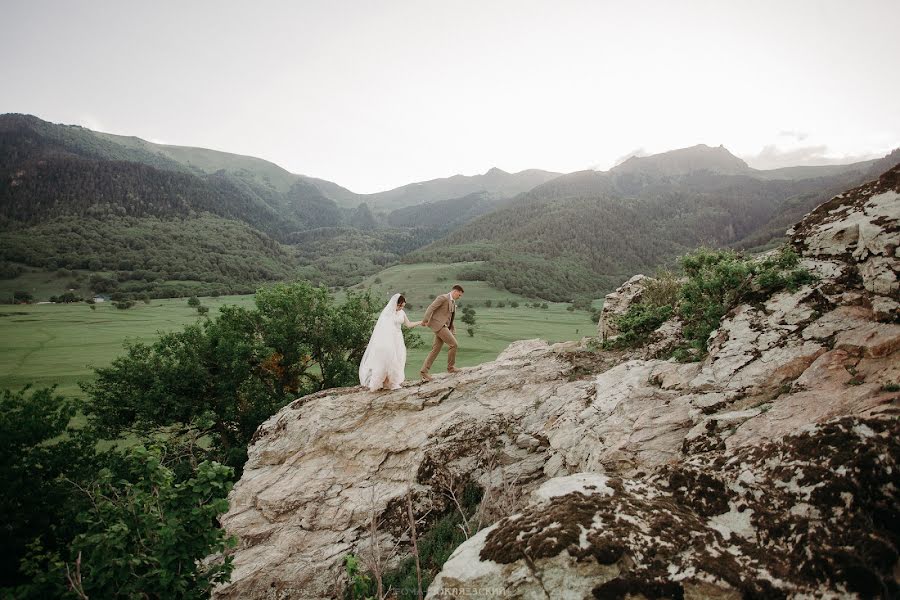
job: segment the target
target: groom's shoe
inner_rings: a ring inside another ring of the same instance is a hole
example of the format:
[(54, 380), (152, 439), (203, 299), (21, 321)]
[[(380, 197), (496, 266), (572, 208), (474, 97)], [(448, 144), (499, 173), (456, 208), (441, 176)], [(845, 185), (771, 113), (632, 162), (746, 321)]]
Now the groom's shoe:
[(450, 373), (456, 373), (460, 372), (460, 369), (451, 366), (447, 368), (447, 372)]
[(424, 382), (428, 382), (432, 381), (432, 379), (430, 375), (429, 375), (427, 371), (420, 371), (420, 373), (421, 377)]

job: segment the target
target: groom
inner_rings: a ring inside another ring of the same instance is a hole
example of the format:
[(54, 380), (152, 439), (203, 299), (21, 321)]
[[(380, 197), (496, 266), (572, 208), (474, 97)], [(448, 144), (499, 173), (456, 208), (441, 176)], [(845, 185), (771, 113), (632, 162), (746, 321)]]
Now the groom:
[(421, 325), (427, 325), (435, 334), (433, 346), (422, 367), (420, 373), (424, 381), (432, 381), (428, 372), (444, 344), (448, 344), (448, 364), (447, 371), (453, 373), (459, 371), (454, 367), (458, 343), (455, 337), (454, 319), (457, 300), (463, 295), (464, 291), (460, 285), (454, 285), (451, 291), (447, 294), (438, 296), (426, 310)]

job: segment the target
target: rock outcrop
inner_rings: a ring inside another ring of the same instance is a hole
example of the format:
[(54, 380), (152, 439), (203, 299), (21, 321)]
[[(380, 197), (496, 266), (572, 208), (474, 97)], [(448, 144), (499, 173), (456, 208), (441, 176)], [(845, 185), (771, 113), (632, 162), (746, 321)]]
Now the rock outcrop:
[(900, 454), (900, 422), (895, 418), (860, 419), (846, 418), (808, 427), (777, 442), (749, 446), (736, 452), (712, 451), (664, 467), (646, 479), (630, 479), (591, 473), (551, 479), (536, 490), (526, 509), (481, 531), (453, 554), (430, 589), (428, 598), (443, 597), (442, 590), (461, 588), (480, 590), (482, 598), (499, 589), (514, 598), (784, 598), (791, 594), (818, 598), (855, 593), (863, 597), (894, 597), (900, 591), (893, 576), (898, 541), (890, 515), (900, 500), (895, 482)]
[(624, 283), (614, 292), (605, 296), (598, 323), (598, 335), (602, 341), (610, 340), (619, 334), (615, 318), (624, 315), (632, 304), (640, 301), (648, 283), (652, 279), (642, 274), (637, 274)]
[[(876, 182), (851, 191), (819, 207), (794, 228), (791, 239), (818, 280), (800, 289), (734, 308), (711, 336), (705, 361), (684, 364), (631, 353), (597, 351), (577, 343), (551, 345), (535, 340), (514, 343), (494, 361), (425, 383), (408, 383), (399, 391), (372, 394), (359, 388), (331, 390), (296, 400), (264, 423), (254, 438), (242, 479), (234, 488), (223, 526), (240, 539), (231, 583), (217, 590), (217, 598), (312, 598), (340, 596), (344, 585), (341, 558), (374, 545), (409, 547), (402, 515), (409, 492), (417, 515), (436, 515), (453, 509), (444, 492), (448, 481), (465, 481), (485, 489), (514, 486), (521, 499), (514, 512), (460, 546), (427, 593), (444, 598), (463, 588), (496, 595), (497, 585), (512, 592), (507, 597), (691, 598), (891, 596), (900, 573), (897, 495), (897, 416), (900, 412), (900, 325), (897, 321), (899, 167)], [(623, 312), (637, 295), (633, 285), (611, 301)], [(373, 542), (367, 527), (374, 516), (384, 523)]]

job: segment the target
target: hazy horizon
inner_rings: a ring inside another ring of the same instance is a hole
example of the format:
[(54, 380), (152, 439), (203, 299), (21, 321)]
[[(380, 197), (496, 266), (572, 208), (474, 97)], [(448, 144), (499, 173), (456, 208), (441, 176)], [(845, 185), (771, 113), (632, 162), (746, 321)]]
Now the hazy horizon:
[(882, 156), (900, 144), (900, 113), (894, 106), (900, 83), (891, 73), (900, 52), (900, 38), (891, 31), (900, 16), (898, 3), (872, 0), (853, 4), (814, 1), (789, 3), (640, 2), (622, 6), (609, 2), (456, 2), (452, 6), (419, 2), (360, 3), (349, 8), (323, 2), (244, 4), (158, 2), (150, 6), (97, 2), (5, 2), (9, 28), (0, 45), (8, 59), (1, 67), (0, 113), (29, 113), (48, 120), (166, 144), (200, 147), (267, 159), (294, 173), (326, 179), (363, 194), (456, 174), (475, 175), (496, 167), (511, 173), (533, 168), (566, 173), (590, 168), (607, 169), (631, 155), (652, 154), (699, 144), (724, 147), (756, 168), (853, 162)]

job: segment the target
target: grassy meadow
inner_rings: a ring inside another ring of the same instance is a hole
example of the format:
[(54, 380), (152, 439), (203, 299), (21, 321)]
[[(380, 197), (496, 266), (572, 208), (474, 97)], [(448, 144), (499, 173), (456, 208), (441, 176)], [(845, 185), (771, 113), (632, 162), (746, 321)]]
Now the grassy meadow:
[[(58, 384), (60, 393), (81, 397), (77, 382), (91, 376), (91, 366), (105, 366), (122, 353), (124, 341), (153, 341), (162, 332), (176, 330), (199, 319), (197, 311), (187, 305), (187, 299), (153, 299), (149, 305), (139, 301), (132, 309), (121, 310), (108, 303), (97, 303), (94, 311), (86, 303), (56, 304), (0, 305), (0, 384), (0, 388), (17, 388), (29, 381), (41, 386)], [(210, 307), (211, 313), (224, 304), (251, 305), (254, 297), (247, 295), (201, 299), (203, 304)]]
[[(122, 352), (125, 340), (151, 342), (162, 332), (177, 330), (199, 318), (196, 310), (188, 306), (185, 298), (152, 300), (149, 304), (139, 302), (129, 310), (118, 310), (110, 303), (98, 303), (94, 311), (85, 303), (59, 304), (0, 305), (0, 388), (17, 388), (30, 382), (43, 386), (57, 384), (62, 394), (82, 396), (77, 382), (91, 377), (92, 367), (107, 365)], [(407, 312), (412, 321), (420, 320), (426, 307), (437, 294), (446, 293), (454, 283), (460, 283), (467, 291), (459, 303), (476, 309), (476, 331), (474, 337), (468, 336), (461, 321), (456, 325), (460, 346), (457, 362), (461, 368), (492, 360), (514, 340), (540, 338), (550, 341), (574, 340), (594, 333), (595, 327), (586, 311), (566, 311), (568, 304), (548, 303), (548, 309), (532, 308), (533, 301), (493, 288), (485, 282), (457, 281), (452, 278), (458, 265), (413, 264), (392, 267), (364, 281), (357, 289), (370, 288), (375, 299), (386, 301), (394, 291), (404, 292), (411, 306)], [(425, 347), (409, 349), (406, 374), (408, 379), (416, 378), (433, 339), (431, 332), (425, 328), (416, 330), (425, 342)], [(211, 316), (224, 304), (253, 305), (252, 295), (203, 297), (202, 304), (209, 307)], [(446, 368), (446, 349), (431, 370), (437, 374)], [(520, 302), (518, 309), (508, 306), (511, 299)], [(495, 306), (500, 300), (508, 304), (503, 309)], [(485, 308), (485, 300), (491, 300), (495, 307)]]

